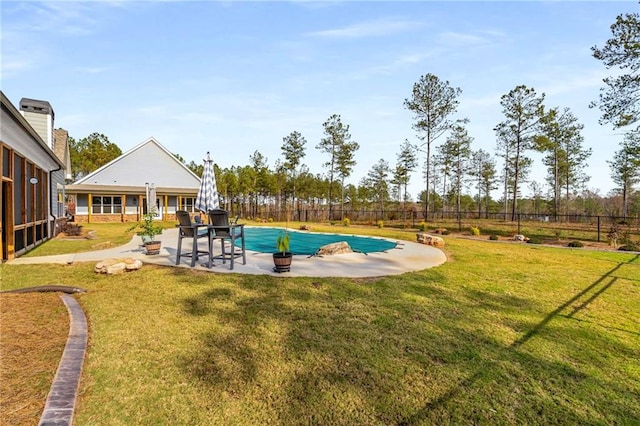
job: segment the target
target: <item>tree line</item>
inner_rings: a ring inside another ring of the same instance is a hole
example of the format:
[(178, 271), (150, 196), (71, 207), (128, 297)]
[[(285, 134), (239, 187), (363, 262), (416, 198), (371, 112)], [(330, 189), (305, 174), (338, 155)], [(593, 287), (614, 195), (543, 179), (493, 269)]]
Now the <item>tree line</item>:
[[(223, 203), (256, 217), (265, 204), (279, 210), (326, 207), (333, 219), (336, 204), (342, 216), (346, 205), (351, 209), (417, 209), (407, 189), (412, 175), (418, 168), (422, 154), (425, 188), (416, 196), (427, 221), (436, 210), (476, 210), (480, 213), (501, 212), (515, 220), (516, 214), (524, 211), (549, 214), (555, 216), (572, 213), (624, 215), (640, 215), (640, 192), (635, 188), (640, 181), (640, 127), (632, 128), (640, 119), (640, 16), (634, 13), (619, 15), (611, 28), (612, 36), (602, 48), (593, 46), (591, 54), (608, 68), (617, 68), (616, 76), (606, 78), (599, 99), (589, 106), (602, 110), (600, 124), (623, 130), (623, 137), (618, 150), (608, 162), (616, 190), (604, 197), (587, 189), (588, 175), (585, 171), (592, 151), (584, 146), (583, 126), (569, 108), (545, 105), (545, 94), (525, 85), (518, 85), (500, 98), (504, 118), (493, 128), (496, 138), (495, 154), (473, 147), (473, 138), (467, 130), (468, 118), (455, 118), (462, 90), (430, 73), (421, 76), (402, 105), (414, 115), (413, 127), (420, 143), (400, 142), (394, 165), (386, 158), (379, 159), (356, 185), (346, 183), (354, 168), (360, 144), (352, 140), (349, 127), (338, 114), (331, 115), (323, 124), (324, 136), (315, 147), (327, 159), (323, 164), (326, 173), (312, 173), (303, 162), (307, 152), (307, 140), (299, 131), (293, 131), (282, 139), (281, 156), (271, 168), (267, 158), (257, 150), (249, 156), (249, 164), (222, 169), (215, 165), (217, 185)], [(74, 181), (122, 154), (121, 150), (104, 135), (94, 133), (80, 140), (70, 139), (72, 173)], [(546, 172), (546, 185), (527, 179), (534, 164), (530, 156), (534, 152), (541, 153)], [(203, 166), (192, 161), (188, 164), (177, 152), (175, 156), (196, 174), (201, 176)], [(525, 198), (522, 194), (526, 182), (532, 195)], [(490, 194), (499, 189), (502, 198), (494, 200)], [(443, 141), (438, 147), (434, 144), (442, 137)]]

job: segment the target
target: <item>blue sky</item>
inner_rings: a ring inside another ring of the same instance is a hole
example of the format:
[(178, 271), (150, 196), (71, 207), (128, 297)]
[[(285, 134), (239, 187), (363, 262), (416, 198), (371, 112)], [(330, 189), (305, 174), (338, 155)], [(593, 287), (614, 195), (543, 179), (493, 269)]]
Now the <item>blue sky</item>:
[[(322, 124), (331, 114), (339, 114), (360, 146), (350, 183), (357, 184), (381, 157), (394, 166), (400, 144), (406, 139), (418, 144), (411, 113), (402, 105), (421, 75), (432, 73), (462, 90), (457, 118), (467, 117), (474, 150), (481, 148), (495, 154), (494, 126), (503, 120), (499, 98), (521, 83), (546, 93), (546, 106), (568, 107), (584, 126), (585, 146), (594, 149), (587, 172), (592, 178), (587, 187), (606, 193), (614, 187), (606, 161), (611, 159), (622, 138), (621, 131), (599, 125), (600, 110), (587, 108), (590, 102), (597, 99), (602, 80), (610, 71), (591, 56), (590, 46), (605, 44), (616, 15), (640, 10), (636, 1), (466, 2), (364, 2), (360, 1), (228, 2), (125, 2), (22, 2), (2, 1), (2, 90), (16, 106), (23, 97), (50, 101), (56, 113), (55, 127), (64, 127), (76, 139), (99, 131), (125, 151), (152, 136), (174, 153), (199, 163), (210, 150), (218, 166), (246, 165), (256, 149), (266, 156), (271, 167), (281, 157), (282, 138), (297, 130), (307, 139), (307, 154), (303, 161), (313, 173), (322, 173), (325, 156), (315, 148), (323, 136)], [(414, 198), (424, 187), (422, 170), (414, 171), (409, 191)], [(544, 182), (545, 171), (538, 155), (534, 155), (533, 180)]]

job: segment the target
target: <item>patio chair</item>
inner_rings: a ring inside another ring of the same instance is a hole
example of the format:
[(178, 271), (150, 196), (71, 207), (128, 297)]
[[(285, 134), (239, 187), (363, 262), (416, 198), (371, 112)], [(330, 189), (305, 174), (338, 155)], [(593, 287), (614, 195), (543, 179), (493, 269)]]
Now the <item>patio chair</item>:
[[(211, 248), (211, 240), (208, 240), (209, 246), (209, 251), (198, 250), (198, 240), (201, 238), (208, 238), (209, 234), (209, 231), (206, 224), (199, 222), (192, 222), (189, 213), (183, 210), (180, 210), (176, 212), (177, 221), (179, 222), (177, 226), (179, 228), (178, 237), (178, 242), (176, 258), (176, 265), (180, 265), (180, 259), (182, 256), (191, 257), (191, 267), (193, 267), (201, 254), (209, 255), (209, 265), (211, 265), (211, 260), (210, 256)], [(192, 246), (190, 251), (182, 252), (182, 240), (185, 238), (192, 238)]]
[[(221, 241), (221, 255), (213, 257), (215, 259), (221, 259), (224, 264), (226, 260), (230, 260), (230, 269), (234, 269), (234, 259), (241, 256), (243, 264), (246, 264), (246, 259), (244, 233), (244, 224), (237, 224), (237, 216), (234, 221), (230, 222), (228, 211), (220, 209), (215, 209), (208, 211), (210, 235), (211, 241), (210, 246), (213, 250), (213, 241), (217, 239)], [(239, 240), (241, 243), (240, 252), (236, 252), (237, 248), (235, 242)], [(225, 245), (226, 241), (230, 243), (230, 252), (227, 254)]]

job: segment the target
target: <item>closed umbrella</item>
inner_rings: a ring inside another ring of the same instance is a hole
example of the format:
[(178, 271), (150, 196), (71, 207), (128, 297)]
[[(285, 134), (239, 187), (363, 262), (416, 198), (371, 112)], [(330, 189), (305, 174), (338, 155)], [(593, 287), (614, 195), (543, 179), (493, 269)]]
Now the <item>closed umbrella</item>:
[(147, 213), (152, 213), (156, 216), (158, 216), (157, 208), (156, 203), (156, 196), (157, 198), (155, 184), (150, 184), (146, 183), (145, 185), (146, 187)]
[(207, 156), (204, 162), (204, 169), (199, 190), (195, 202), (195, 208), (206, 214), (210, 210), (219, 208), (219, 200), (213, 168), (213, 161), (210, 156), (209, 152), (207, 152)]

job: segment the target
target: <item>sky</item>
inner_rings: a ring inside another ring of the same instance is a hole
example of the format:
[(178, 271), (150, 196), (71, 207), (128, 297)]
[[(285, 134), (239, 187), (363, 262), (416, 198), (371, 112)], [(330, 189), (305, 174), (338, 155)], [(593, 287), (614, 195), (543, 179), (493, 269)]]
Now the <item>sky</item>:
[[(76, 140), (98, 131), (126, 152), (152, 136), (173, 153), (200, 164), (208, 150), (221, 168), (250, 165), (250, 156), (257, 150), (266, 157), (271, 168), (282, 155), (283, 138), (298, 130), (307, 141), (304, 162), (314, 174), (326, 172), (327, 155), (315, 148), (324, 136), (323, 122), (337, 113), (360, 148), (355, 155), (356, 166), (347, 182), (357, 185), (381, 158), (394, 167), (402, 142), (421, 143), (412, 125), (416, 121), (404, 102), (421, 76), (430, 73), (462, 90), (454, 119), (467, 118), (473, 149), (496, 153), (495, 125), (504, 120), (500, 97), (522, 83), (545, 95), (545, 106), (569, 108), (583, 126), (584, 146), (593, 150), (586, 173), (592, 177), (586, 186), (605, 195), (614, 188), (607, 162), (619, 147), (623, 131), (598, 123), (601, 112), (588, 104), (598, 98), (603, 79), (614, 72), (592, 57), (591, 46), (602, 46), (611, 36), (610, 27), (618, 14), (640, 12), (638, 1), (497, 1), (405, 1), (223, 1), (165, 1), (19, 2), (1, 1), (1, 89), (16, 107), (22, 97), (49, 101), (55, 112), (55, 128), (64, 127)], [(420, 153), (420, 168), (412, 173), (409, 193), (415, 199), (425, 185), (422, 171), (425, 153)], [(539, 155), (533, 154), (534, 163), (530, 179), (544, 185), (546, 172)], [(445, 135), (432, 144), (432, 148), (444, 143)]]

